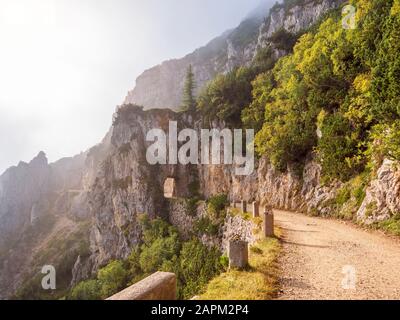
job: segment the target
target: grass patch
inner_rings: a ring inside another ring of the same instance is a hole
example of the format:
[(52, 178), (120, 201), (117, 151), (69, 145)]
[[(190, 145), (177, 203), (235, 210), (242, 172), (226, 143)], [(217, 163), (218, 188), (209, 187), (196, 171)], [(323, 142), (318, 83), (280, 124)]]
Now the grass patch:
[(366, 195), (366, 190), (369, 180), (370, 176), (368, 172), (364, 172), (345, 183), (341, 188), (337, 190), (335, 198), (329, 200), (324, 203), (324, 207), (330, 207), (332, 212), (331, 216), (339, 219), (350, 220), (356, 221), (356, 214), (362, 203)]
[(379, 228), (390, 234), (398, 236), (400, 236), (400, 214), (396, 214), (389, 219), (378, 223), (378, 228)]
[(212, 280), (208, 285), (205, 292), (199, 298), (199, 300), (268, 300), (276, 296), (278, 284), (277, 280), (278, 276), (278, 270), (277, 259), (280, 249), (279, 239), (274, 238), (270, 238), (261, 240), (251, 247), (249, 251), (249, 268), (245, 270), (231, 270), (221, 274)]

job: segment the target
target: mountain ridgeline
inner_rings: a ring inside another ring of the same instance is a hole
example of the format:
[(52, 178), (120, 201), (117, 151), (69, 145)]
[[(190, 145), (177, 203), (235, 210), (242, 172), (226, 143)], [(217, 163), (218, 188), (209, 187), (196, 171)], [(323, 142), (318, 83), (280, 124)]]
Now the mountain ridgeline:
[(146, 71), (136, 79), (136, 87), (127, 94), (124, 104), (135, 104), (143, 106), (147, 109), (152, 108), (168, 108), (179, 111), (182, 98), (185, 74), (188, 66), (192, 65), (197, 85), (197, 93), (201, 91), (205, 84), (214, 78), (217, 74), (226, 73), (238, 66), (247, 66), (253, 61), (261, 48), (271, 47), (275, 57), (288, 53), (282, 43), (275, 43), (271, 37), (279, 31), (284, 30), (294, 35), (299, 33), (314, 24), (323, 14), (339, 5), (343, 1), (335, 0), (323, 0), (321, 1), (302, 1), (298, 4), (294, 0), (289, 6), (274, 6), (271, 10), (269, 2), (263, 4), (247, 16), (243, 22), (236, 28), (228, 31), (211, 41), (205, 46), (182, 58), (166, 61)]
[[(399, 138), (400, 28), (400, 0), (355, 0), (350, 2), (357, 8), (357, 29), (343, 29), (341, 21), (342, 0), (287, 0), (268, 11), (266, 7), (248, 16), (238, 28), (227, 32), (183, 59), (168, 61), (147, 71), (137, 79), (136, 86), (113, 116), (113, 125), (101, 143), (80, 155), (48, 164), (43, 152), (29, 163), (22, 163), (6, 171), (0, 178), (0, 299), (9, 297), (47, 299), (63, 297), (77, 299), (104, 298), (157, 270), (177, 272), (180, 298), (190, 298), (201, 291), (209, 279), (225, 269), (227, 240), (236, 234), (252, 244), (253, 222), (238, 216), (229, 215), (225, 209), (229, 201), (258, 201), (264, 206), (353, 220), (400, 235), (400, 201)], [(255, 171), (250, 176), (237, 176), (232, 165), (150, 165), (146, 160), (146, 133), (155, 127), (168, 131), (168, 121), (177, 121), (179, 129), (222, 128), (231, 127), (256, 128), (256, 146), (258, 154)], [(190, 64), (198, 86), (196, 111), (173, 112), (180, 108), (186, 70)], [(45, 293), (40, 286), (41, 266), (55, 265), (57, 272), (57, 290)], [(176, 198), (164, 198), (164, 181), (174, 177)]]

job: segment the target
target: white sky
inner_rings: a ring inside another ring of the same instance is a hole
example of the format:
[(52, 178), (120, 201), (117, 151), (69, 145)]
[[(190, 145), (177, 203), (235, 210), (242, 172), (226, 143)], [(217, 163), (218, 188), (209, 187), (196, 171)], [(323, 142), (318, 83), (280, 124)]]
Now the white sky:
[(41, 150), (45, 151), (50, 161), (54, 161), (62, 157), (74, 155), (100, 142), (111, 124), (111, 117), (117, 104), (121, 104), (128, 90), (133, 88), (137, 76), (146, 69), (170, 58), (178, 58), (205, 44), (214, 37), (237, 25), (262, 0), (0, 0), (0, 175), (7, 167), (17, 164), (20, 160), (29, 161)]

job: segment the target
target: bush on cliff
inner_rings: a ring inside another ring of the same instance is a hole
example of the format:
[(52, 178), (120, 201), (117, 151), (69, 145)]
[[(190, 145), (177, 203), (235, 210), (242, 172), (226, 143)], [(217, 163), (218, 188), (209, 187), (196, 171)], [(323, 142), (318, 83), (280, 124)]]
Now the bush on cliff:
[(143, 232), (143, 241), (142, 245), (134, 247), (129, 257), (125, 260), (112, 261), (106, 266), (98, 271), (97, 279), (81, 282), (72, 289), (68, 298), (89, 300), (98, 299), (104, 299), (137, 282), (157, 271), (173, 272), (177, 275), (178, 289), (178, 298), (185, 299), (189, 298), (201, 291), (210, 279), (225, 269), (224, 265), (221, 261), (221, 253), (215, 248), (209, 248), (197, 240), (182, 242), (176, 228), (159, 218), (152, 220), (146, 215), (141, 215), (138, 220)]
[[(251, 103), (242, 113), (243, 123), (248, 127), (253, 127), (259, 131), (256, 137), (256, 148), (259, 154), (268, 156), (277, 169), (286, 170), (288, 163), (302, 163), (308, 154), (315, 151), (322, 166), (322, 174), (326, 180), (339, 180), (346, 181), (362, 172), (368, 162), (377, 167), (384, 157), (400, 160), (399, 126), (400, 108), (400, 27), (399, 0), (354, 0), (350, 2), (357, 7), (357, 27), (353, 30), (344, 29), (339, 11), (329, 14), (325, 20), (305, 34), (297, 41), (292, 54), (279, 59), (272, 71), (258, 76), (253, 83), (253, 95)], [(325, 115), (323, 121), (319, 121), (318, 117), (321, 113)]]

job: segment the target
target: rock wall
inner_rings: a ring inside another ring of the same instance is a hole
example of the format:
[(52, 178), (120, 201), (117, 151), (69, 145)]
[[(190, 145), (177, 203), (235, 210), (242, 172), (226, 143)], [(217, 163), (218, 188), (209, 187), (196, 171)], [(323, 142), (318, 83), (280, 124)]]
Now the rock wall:
[(387, 159), (386, 158), (377, 172), (376, 177), (371, 181), (366, 190), (366, 195), (364, 200), (357, 213), (357, 217), (368, 224), (379, 221), (382, 221), (400, 213), (400, 168), (399, 163)]
[(268, 43), (268, 39), (278, 30), (283, 29), (293, 34), (299, 33), (303, 30), (305, 30), (314, 24), (326, 13), (330, 10), (337, 8), (341, 4), (348, 1), (344, 0), (302, 0), (300, 5), (293, 5), (288, 8), (278, 7), (274, 10), (271, 13), (265, 20), (261, 26), (257, 46), (259, 47), (263, 47)]
[[(250, 244), (254, 243), (257, 239), (253, 232), (258, 226), (250, 219), (246, 220), (241, 215), (232, 213), (232, 208), (227, 208), (227, 214), (222, 224), (221, 223), (217, 234), (213, 236), (205, 234), (200, 236), (201, 242), (209, 247), (217, 247), (222, 252), (226, 253), (228, 248), (229, 241), (234, 238), (246, 241)], [(169, 219), (170, 223), (177, 227), (181, 235), (187, 240), (193, 237), (195, 229), (195, 223), (201, 218), (208, 217), (206, 201), (199, 201), (196, 206), (194, 212), (190, 212), (186, 199), (175, 199), (170, 200)]]

